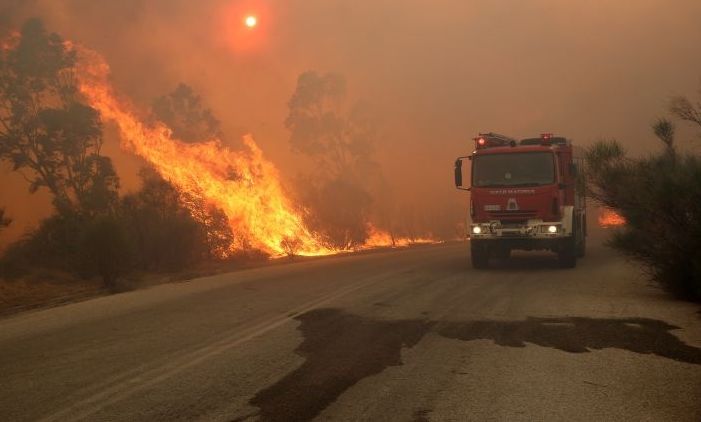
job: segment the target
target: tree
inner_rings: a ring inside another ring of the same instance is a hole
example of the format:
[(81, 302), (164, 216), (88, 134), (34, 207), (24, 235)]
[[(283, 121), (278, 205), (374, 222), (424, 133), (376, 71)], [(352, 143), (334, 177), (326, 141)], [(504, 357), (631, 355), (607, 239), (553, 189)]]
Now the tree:
[(121, 215), (135, 251), (136, 266), (144, 270), (178, 270), (208, 258), (219, 258), (232, 241), (232, 235), (227, 221), (221, 214), (202, 207), (202, 218), (208, 218), (206, 222), (194, 217), (184, 205), (180, 193), (173, 186), (150, 168), (145, 168), (140, 173), (142, 187), (138, 192), (127, 195), (122, 199)]
[(319, 170), (328, 178), (334, 178), (342, 175), (346, 178), (356, 176), (359, 171), (373, 171), (378, 168), (372, 157), (374, 143), (377, 133), (377, 123), (368, 109), (368, 105), (359, 102), (350, 107), (346, 107), (346, 81), (341, 75), (330, 73), (321, 75), (313, 71), (308, 71), (299, 76), (296, 89), (288, 104), (289, 112), (284, 125), (291, 131), (290, 143), (294, 151), (308, 155), (314, 159)]
[[(590, 148), (587, 154), (587, 178), (589, 182), (589, 194), (605, 206), (615, 210), (626, 219), (626, 226), (614, 233), (610, 245), (642, 264), (661, 285), (681, 297), (701, 300), (701, 157), (679, 153), (675, 148), (674, 125), (666, 119), (660, 119), (653, 126), (654, 133), (665, 146), (664, 152), (655, 156), (639, 159), (630, 158), (617, 141), (602, 141)], [(681, 97), (673, 100), (670, 110), (674, 116), (697, 125), (701, 130), (700, 106), (695, 106), (689, 101)]]
[[(222, 140), (223, 136), (219, 121), (190, 86), (181, 83), (169, 94), (159, 97), (153, 102), (152, 111), (155, 118), (164, 123), (172, 130), (174, 138), (190, 143), (208, 141), (216, 138)], [(178, 197), (178, 206), (181, 211), (186, 209), (179, 204), (183, 202), (192, 203), (199, 202), (190, 207), (190, 214), (196, 222), (206, 228), (207, 243), (210, 257), (220, 257), (230, 253), (229, 249), (233, 239), (233, 234), (223, 211), (177, 191), (170, 183), (154, 173), (150, 175), (143, 173), (142, 178), (144, 184), (143, 193), (170, 191)]]
[(87, 270), (88, 274), (95, 273), (102, 278), (104, 286), (113, 291), (117, 289), (117, 282), (118, 278), (128, 272), (131, 256), (125, 229), (120, 220), (113, 216), (99, 216), (88, 222), (83, 227), (80, 251), (83, 270)]
[(312, 206), (312, 214), (307, 217), (307, 224), (313, 231), (324, 233), (327, 239), (336, 248), (351, 249), (364, 243), (367, 237), (371, 206), (373, 202), (371, 196), (362, 188), (341, 178), (337, 178), (321, 184), (316, 184), (310, 180), (306, 181), (305, 203)]
[(366, 103), (358, 102), (351, 106), (347, 105), (345, 78), (332, 72), (323, 75), (309, 70), (299, 76), (296, 89), (288, 104), (289, 112), (284, 125), (291, 131), (290, 143), (293, 150), (310, 158), (314, 164), (314, 173), (300, 178), (298, 191), (310, 212), (306, 221), (313, 230), (322, 232), (334, 247), (349, 248), (362, 244), (367, 237), (368, 225), (373, 197), (387, 191), (379, 166), (373, 159), (374, 143), (377, 137), (377, 121)]
[(98, 111), (80, 102), (72, 71), (76, 60), (75, 53), (66, 48), (62, 39), (56, 34), (48, 34), (40, 20), (32, 19), (25, 23), (15, 44), (0, 52), (0, 158), (11, 163), (14, 170), (19, 171), (29, 183), (29, 190), (33, 193), (44, 186), (52, 193), (54, 205), (60, 214), (75, 213), (92, 216), (109, 211), (117, 201), (118, 179), (110, 159), (101, 155), (102, 129)]
[(673, 115), (684, 121), (694, 124), (701, 127), (701, 100), (694, 104), (687, 98), (683, 96), (679, 96), (672, 99), (670, 106), (670, 109)]
[(206, 141), (221, 137), (220, 123), (209, 108), (206, 108), (201, 99), (190, 86), (180, 83), (172, 92), (156, 99), (152, 106), (152, 111), (156, 119), (168, 125), (173, 132), (173, 136), (179, 140), (190, 143)]
[(675, 129), (673, 124), (667, 119), (661, 118), (656, 121), (652, 126), (653, 131), (657, 138), (662, 141), (666, 148), (666, 152), (672, 157), (674, 157), (676, 153), (674, 142), (675, 136)]

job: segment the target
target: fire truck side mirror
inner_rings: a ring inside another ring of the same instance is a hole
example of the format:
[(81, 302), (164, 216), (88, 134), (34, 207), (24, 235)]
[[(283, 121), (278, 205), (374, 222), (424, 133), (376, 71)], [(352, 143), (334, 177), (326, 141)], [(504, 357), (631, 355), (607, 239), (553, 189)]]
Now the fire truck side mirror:
[(461, 188), (462, 186), (462, 160), (458, 158), (455, 162), (454, 176), (456, 189), (457, 188)]

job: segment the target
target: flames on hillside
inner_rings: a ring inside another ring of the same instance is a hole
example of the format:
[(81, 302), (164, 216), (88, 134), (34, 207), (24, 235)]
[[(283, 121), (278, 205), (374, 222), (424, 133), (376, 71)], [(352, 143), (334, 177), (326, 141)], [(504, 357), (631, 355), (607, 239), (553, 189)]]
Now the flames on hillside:
[[(79, 89), (90, 105), (99, 111), (103, 120), (115, 122), (121, 134), (121, 147), (147, 160), (160, 175), (175, 186), (192, 215), (206, 224), (206, 219), (202, 218), (202, 207), (215, 207), (223, 212), (235, 236), (233, 242), (220, 254), (225, 257), (245, 248), (255, 248), (274, 256), (292, 254), (308, 256), (327, 255), (345, 251), (330, 246), (321, 235), (310, 230), (304, 223), (305, 210), (293, 203), (282, 187), (279, 174), (274, 164), (265, 158), (263, 153), (251, 136), (243, 138), (246, 150), (234, 151), (223, 145), (219, 139), (213, 139), (198, 143), (185, 143), (173, 138), (171, 129), (162, 123), (146, 125), (129, 101), (119, 97), (109, 81), (110, 68), (101, 56), (95, 52), (67, 43), (68, 47), (78, 51), (79, 62), (75, 71)], [(412, 243), (432, 242), (431, 239), (396, 238), (368, 223), (368, 238), (365, 244), (355, 249), (363, 249), (385, 246), (405, 246)]]

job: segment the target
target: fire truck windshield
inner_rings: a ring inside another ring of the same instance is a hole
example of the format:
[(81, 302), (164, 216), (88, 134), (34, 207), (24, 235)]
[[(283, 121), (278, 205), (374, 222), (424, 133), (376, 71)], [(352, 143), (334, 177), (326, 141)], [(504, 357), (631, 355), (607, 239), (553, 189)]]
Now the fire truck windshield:
[(472, 185), (478, 187), (517, 186), (537, 186), (555, 183), (555, 174), (554, 157), (552, 153), (544, 152), (524, 152), (520, 153), (488, 154), (475, 156), (472, 163)]

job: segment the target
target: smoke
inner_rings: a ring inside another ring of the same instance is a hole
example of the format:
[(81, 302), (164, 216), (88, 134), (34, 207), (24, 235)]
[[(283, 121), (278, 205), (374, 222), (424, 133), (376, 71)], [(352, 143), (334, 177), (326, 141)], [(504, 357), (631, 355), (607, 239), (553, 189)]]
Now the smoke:
[[(45, 21), (47, 28), (102, 53), (112, 67), (116, 87), (144, 109), (182, 82), (192, 87), (212, 109), (226, 135), (251, 131), (268, 158), (277, 165), (291, 187), (295, 173), (306, 173), (305, 163), (291, 152), (284, 122), (288, 113), (287, 102), (294, 91), (298, 75), (309, 69), (344, 74), (352, 101), (366, 98), (383, 120), (374, 155), (393, 193), (393, 218), (421, 230), (448, 235), (466, 214), (466, 197), (454, 191), (451, 180), (452, 159), (471, 150), (469, 140), (476, 131), (492, 130), (522, 138), (547, 131), (571, 137), (579, 144), (587, 144), (601, 137), (615, 137), (635, 152), (644, 153), (658, 146), (648, 124), (664, 112), (669, 96), (695, 92), (701, 76), (701, 4), (696, 0), (642, 0), (567, 2), (552, 0), (474, 0), (380, 0), (376, 1), (326, 0), (285, 1), (161, 0), (94, 1), (6, 0), (0, 8), (0, 32), (19, 26), (26, 17), (37, 16)], [(4, 242), (38, 219), (43, 199), (29, 196), (22, 180), (3, 166), (0, 203), (16, 221), (0, 238)], [(137, 169), (144, 163), (119, 149), (116, 131), (108, 126), (105, 152), (112, 156), (126, 191), (138, 187)], [(241, 19), (245, 13), (257, 13), (260, 25), (255, 32), (241, 30)]]

